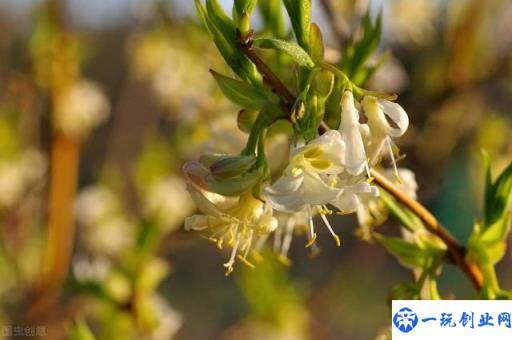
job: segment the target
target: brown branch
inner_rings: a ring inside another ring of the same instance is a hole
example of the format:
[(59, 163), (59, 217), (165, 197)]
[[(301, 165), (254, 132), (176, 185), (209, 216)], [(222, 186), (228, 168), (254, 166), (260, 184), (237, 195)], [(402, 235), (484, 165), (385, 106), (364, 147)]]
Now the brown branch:
[(376, 170), (372, 168), (371, 173), (374, 178), (376, 183), (390, 194), (397, 200), (408, 208), (420, 218), (428, 231), (437, 236), (444, 242), (448, 249), (449, 253), (457, 266), (462, 270), (471, 281), (476, 290), (479, 291), (482, 289), (483, 281), (483, 276), (479, 268), (472, 264), (468, 263), (465, 259), (466, 250), (458, 242), (437, 220), (426, 208), (417, 201), (413, 199)]
[(290, 106), (295, 102), (296, 98), (273, 72), (255, 52), (252, 45), (252, 41), (249, 40), (248, 42), (244, 42), (240, 41), (238, 44), (239, 49), (253, 62), (257, 69), (262, 75), (265, 82), (272, 88), (275, 93), (279, 95), (286, 105)]
[[(479, 267), (473, 264), (466, 262), (465, 257), (466, 251), (450, 233), (437, 220), (425, 207), (405, 193), (394, 184), (377, 171), (373, 169), (371, 171), (376, 183), (380, 186), (419, 217), (425, 225), (427, 230), (441, 239), (446, 245), (453, 261), (471, 281), (473, 285), (478, 292), (482, 289), (483, 283), (483, 276)], [(295, 98), (281, 81), (259, 57), (252, 48), (251, 41), (244, 43), (239, 43), (239, 48), (255, 65), (269, 85), (281, 98), (285, 103), (289, 105), (295, 102)], [(321, 122), (318, 130), (322, 133), (329, 129), (325, 123)]]

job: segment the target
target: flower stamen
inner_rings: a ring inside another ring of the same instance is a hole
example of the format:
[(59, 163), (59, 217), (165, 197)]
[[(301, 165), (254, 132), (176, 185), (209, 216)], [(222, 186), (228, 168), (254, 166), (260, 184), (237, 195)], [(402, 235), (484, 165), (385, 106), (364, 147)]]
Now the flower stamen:
[(341, 240), (339, 236), (334, 232), (330, 223), (324, 214), (320, 214), (321, 217), (329, 231), (335, 240), (337, 247), (341, 247)]

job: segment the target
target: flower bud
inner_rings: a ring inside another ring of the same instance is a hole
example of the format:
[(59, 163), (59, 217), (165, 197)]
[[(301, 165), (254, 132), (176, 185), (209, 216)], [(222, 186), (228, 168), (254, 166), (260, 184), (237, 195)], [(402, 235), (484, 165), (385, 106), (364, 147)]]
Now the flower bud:
[(244, 174), (254, 165), (256, 161), (256, 157), (253, 155), (246, 156), (225, 156), (221, 159), (217, 161), (210, 166), (210, 170), (213, 177), (220, 180), (227, 179)]
[(239, 129), (244, 132), (249, 133), (258, 115), (258, 112), (244, 109), (243, 109), (239, 111), (237, 118), (237, 124)]
[(322, 98), (327, 97), (331, 92), (333, 88), (334, 84), (334, 75), (329, 71), (325, 70), (321, 70), (316, 72), (313, 78), (312, 84), (312, 88), (315, 93)]
[(195, 161), (191, 161), (185, 163), (182, 170), (188, 180), (200, 188), (208, 190), (207, 177), (209, 174), (208, 169), (204, 167), (201, 163)]
[(221, 180), (217, 179), (210, 175), (207, 179), (208, 190), (224, 196), (237, 196), (248, 190), (256, 184), (260, 180), (260, 176), (258, 171), (253, 171), (237, 177), (230, 178), (225, 180)]
[(246, 36), (250, 29), (250, 16), (245, 12), (243, 12), (240, 16), (237, 21), (237, 27), (243, 37), (245, 37)]
[(303, 117), (304, 117), (306, 110), (304, 103), (302, 101), (298, 104), (293, 107), (292, 112), (291, 118), (293, 122), (297, 122), (298, 121)]

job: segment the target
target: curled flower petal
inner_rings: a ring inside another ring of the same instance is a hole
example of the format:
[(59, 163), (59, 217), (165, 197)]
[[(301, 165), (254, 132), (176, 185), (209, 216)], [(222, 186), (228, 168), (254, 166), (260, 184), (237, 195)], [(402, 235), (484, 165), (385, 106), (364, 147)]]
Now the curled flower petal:
[(343, 95), (341, 103), (342, 107), (342, 119), (340, 127), (341, 136), (345, 146), (344, 165), (347, 171), (354, 176), (363, 172), (367, 161), (363, 141), (360, 130), (359, 115), (355, 107), (352, 91), (346, 91)]
[(383, 99), (379, 99), (378, 101), (382, 108), (385, 114), (395, 123), (398, 128), (391, 127), (389, 134), (392, 137), (400, 137), (405, 133), (408, 128), (409, 124), (409, 120), (408, 116), (406, 112), (399, 104)]
[(339, 193), (339, 189), (332, 187), (328, 185), (317, 175), (306, 173), (304, 176), (304, 180), (302, 190), (303, 190), (302, 195), (307, 198), (307, 203), (314, 205), (320, 205), (325, 204), (335, 198)]
[(359, 195), (378, 196), (378, 191), (377, 187), (373, 186), (366, 182), (362, 182), (347, 186), (342, 189), (336, 199), (330, 202), (334, 206), (344, 213), (347, 213), (356, 211), (361, 202)]
[(223, 214), (221, 210), (213, 203), (204, 196), (200, 190), (193, 185), (189, 184), (187, 186), (187, 191), (190, 193), (191, 197), (198, 208), (203, 214), (217, 217), (221, 217)]

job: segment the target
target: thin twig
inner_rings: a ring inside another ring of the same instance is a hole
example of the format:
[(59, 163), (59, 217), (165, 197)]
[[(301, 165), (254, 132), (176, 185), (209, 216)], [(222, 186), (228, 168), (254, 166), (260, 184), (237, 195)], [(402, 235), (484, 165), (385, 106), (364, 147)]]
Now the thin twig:
[(265, 81), (281, 98), (286, 105), (291, 105), (295, 102), (296, 98), (273, 72), (253, 50), (252, 41), (246, 42), (239, 42), (238, 45), (239, 49), (253, 62), (257, 69), (263, 77)]
[[(413, 212), (423, 221), (428, 231), (439, 237), (444, 242), (447, 247), (449, 252), (455, 263), (471, 281), (476, 290), (481, 291), (483, 284), (483, 276), (479, 267), (469, 263), (465, 259), (466, 252), (464, 247), (450, 234), (424, 206), (406, 194), (390, 181), (388, 180), (376, 170), (371, 170), (376, 183)], [(251, 48), (251, 42), (239, 43), (239, 48), (255, 65), (274, 92), (279, 95), (285, 103), (290, 104), (295, 103), (295, 98), (281, 81)], [(330, 128), (323, 122), (319, 125), (319, 131), (324, 132)]]
[(428, 231), (437, 236), (444, 242), (455, 263), (470, 279), (475, 288), (479, 291), (481, 290), (483, 281), (483, 275), (478, 267), (465, 261), (466, 250), (458, 242), (437, 220), (426, 208), (403, 191), (376, 170), (372, 168), (371, 173), (376, 183), (390, 194), (401, 203), (408, 208), (420, 218)]

